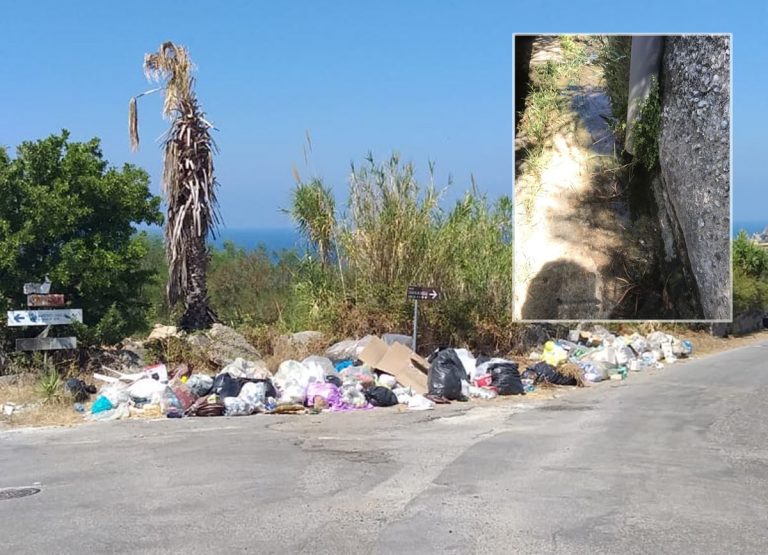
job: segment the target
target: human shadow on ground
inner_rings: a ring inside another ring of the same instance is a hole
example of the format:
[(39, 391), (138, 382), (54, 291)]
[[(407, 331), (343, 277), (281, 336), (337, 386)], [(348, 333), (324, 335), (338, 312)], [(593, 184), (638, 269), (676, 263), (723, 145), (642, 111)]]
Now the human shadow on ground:
[(600, 317), (600, 302), (596, 295), (597, 278), (595, 273), (574, 262), (562, 259), (546, 263), (531, 281), (527, 291), (526, 299), (521, 309), (521, 315), (524, 320), (579, 320), (594, 319)]

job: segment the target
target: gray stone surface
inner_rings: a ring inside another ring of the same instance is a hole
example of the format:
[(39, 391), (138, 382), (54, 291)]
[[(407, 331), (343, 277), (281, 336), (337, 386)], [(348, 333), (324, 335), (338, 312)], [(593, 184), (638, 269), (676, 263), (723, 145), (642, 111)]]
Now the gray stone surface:
[(730, 220), (730, 38), (723, 36), (680, 36), (667, 38), (662, 64), (663, 108), (659, 147), (662, 179), (684, 237), (692, 270), (698, 286), (705, 319), (731, 319)]
[(257, 360), (261, 358), (259, 352), (246, 340), (244, 336), (235, 330), (222, 324), (216, 323), (211, 328), (206, 334), (207, 341), (197, 338), (198, 346), (202, 346), (205, 350), (206, 355), (211, 362), (223, 366), (233, 361), (238, 357), (247, 360)]
[(0, 501), (0, 552), (17, 554), (62, 553), (523, 553), (601, 554), (694, 553), (767, 553), (768, 515), (768, 373), (763, 371), (768, 341), (760, 344), (646, 373), (631, 373), (628, 379), (579, 389), (558, 389), (559, 398), (549, 401), (516, 398), (494, 402), (457, 403), (421, 414), (390, 409), (311, 416), (266, 416), (96, 423), (71, 429), (0, 433), (0, 487), (35, 486), (42, 492), (26, 498)]

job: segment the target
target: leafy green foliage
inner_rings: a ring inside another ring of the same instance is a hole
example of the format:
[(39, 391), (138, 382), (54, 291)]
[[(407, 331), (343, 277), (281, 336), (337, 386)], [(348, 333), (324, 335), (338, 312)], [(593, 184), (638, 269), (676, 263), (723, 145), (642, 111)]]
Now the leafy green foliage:
[(633, 125), (633, 133), (635, 156), (651, 173), (657, 169), (659, 162), (659, 146), (658, 141), (661, 124), (661, 100), (658, 80), (654, 78), (648, 95), (641, 106), (638, 119)]
[(53, 283), (53, 291), (64, 294), (69, 304), (83, 309), (86, 335), (80, 341), (113, 343), (145, 325), (147, 302), (143, 289), (156, 270), (142, 267), (142, 261), (148, 253), (146, 238), (136, 234), (133, 225), (137, 223), (161, 223), (160, 199), (149, 193), (149, 177), (145, 171), (128, 164), (119, 169), (110, 166), (103, 158), (98, 139), (82, 143), (69, 141), (69, 132), (20, 145), (15, 159), (11, 159), (5, 150), (0, 150), (0, 305), (0, 309), (20, 308), (27, 303), (21, 289), (24, 282), (38, 280), (48, 275)]
[(741, 312), (751, 310), (763, 310), (768, 309), (768, 251), (761, 247), (749, 238), (745, 232), (741, 231), (733, 242), (733, 294), (734, 312)]

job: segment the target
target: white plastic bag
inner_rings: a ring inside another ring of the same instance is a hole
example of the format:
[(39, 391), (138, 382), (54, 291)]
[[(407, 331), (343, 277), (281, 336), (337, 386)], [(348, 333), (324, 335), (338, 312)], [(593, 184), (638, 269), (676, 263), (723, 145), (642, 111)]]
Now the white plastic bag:
[(166, 385), (158, 381), (151, 378), (144, 378), (135, 382), (128, 387), (128, 393), (132, 399), (144, 399), (151, 400), (156, 397), (162, 398), (162, 396), (165, 391)]
[(434, 409), (435, 403), (422, 395), (418, 394), (411, 397), (408, 401), (408, 406), (409, 410), (429, 410)]
[(266, 384), (263, 382), (256, 383), (250, 382), (246, 382), (242, 387), (238, 396), (241, 399), (247, 402), (252, 408), (252, 412), (256, 410), (262, 410), (266, 402)]
[[(321, 356), (312, 355), (305, 358), (302, 362), (314, 375), (322, 372), (323, 376), (331, 375), (335, 375), (336, 373), (335, 367), (329, 358)], [(319, 373), (317, 367), (319, 369)]]
[(227, 416), (245, 416), (250, 415), (253, 411), (253, 407), (245, 400), (238, 397), (224, 397), (223, 402), (225, 409), (224, 414)]
[(465, 370), (469, 379), (474, 379), (475, 375), (476, 367), (476, 358), (466, 349), (454, 349)]

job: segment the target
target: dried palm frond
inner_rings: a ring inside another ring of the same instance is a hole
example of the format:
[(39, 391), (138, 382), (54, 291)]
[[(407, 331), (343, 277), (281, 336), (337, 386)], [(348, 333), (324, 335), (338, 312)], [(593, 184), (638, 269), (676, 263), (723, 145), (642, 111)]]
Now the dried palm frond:
[(135, 152), (139, 149), (138, 120), (137, 109), (137, 101), (136, 97), (132, 97), (129, 102), (129, 134), (131, 146), (131, 150)]

